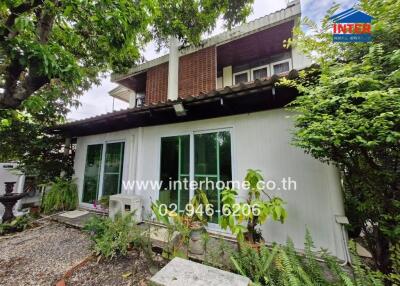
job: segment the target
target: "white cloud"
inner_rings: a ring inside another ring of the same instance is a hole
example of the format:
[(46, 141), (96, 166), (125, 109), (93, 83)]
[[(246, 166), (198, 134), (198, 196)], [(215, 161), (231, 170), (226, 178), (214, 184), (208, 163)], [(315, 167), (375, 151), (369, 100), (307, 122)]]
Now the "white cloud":
[[(77, 120), (113, 111), (113, 99), (108, 95), (108, 91), (114, 88), (116, 84), (111, 83), (108, 76), (101, 81), (101, 86), (96, 86), (91, 89), (84, 95), (80, 99), (82, 104), (77, 110), (72, 110), (68, 116), (69, 120)], [(332, 6), (334, 1), (330, 0), (321, 0), (317, 1), (313, 0), (302, 0), (302, 14), (316, 21), (322, 19), (325, 14), (326, 10)], [(253, 11), (252, 15), (247, 19), (250, 21), (286, 7), (287, 0), (275, 0), (271, 1), (263, 0), (255, 0)], [(150, 44), (146, 49), (144, 55), (147, 61), (153, 59), (167, 53), (166, 49), (157, 54), (155, 44)], [(357, 1), (353, 0), (336, 0), (335, 2), (340, 4), (342, 9), (346, 9), (354, 5)], [(114, 104), (114, 110), (117, 110), (128, 107), (128, 104), (119, 100), (115, 99)], [(212, 34), (216, 34), (222, 32), (222, 25), (220, 23)]]

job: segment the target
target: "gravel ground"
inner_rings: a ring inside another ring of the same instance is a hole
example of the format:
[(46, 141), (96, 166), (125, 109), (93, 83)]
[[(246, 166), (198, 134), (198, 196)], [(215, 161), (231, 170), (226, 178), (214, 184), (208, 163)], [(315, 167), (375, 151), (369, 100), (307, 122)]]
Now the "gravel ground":
[(0, 238), (0, 285), (10, 285), (14, 286), (23, 285), (54, 285), (64, 274), (67, 270), (81, 261), (90, 255), (90, 242), (87, 235), (76, 229), (67, 227), (57, 223), (49, 223), (48, 225), (25, 231), (11, 238), (3, 239)]
[(97, 261), (93, 257), (88, 259), (91, 253), (90, 248), (90, 241), (87, 235), (77, 229), (54, 222), (50, 222), (46, 225), (25, 231), (17, 234), (11, 238), (0, 237), (0, 286), (7, 285), (13, 286), (32, 285), (38, 286), (47, 285), (54, 285), (68, 273), (65, 281), (67, 286), (109, 286), (120, 285), (124, 286), (133, 285), (145, 286), (152, 275), (166, 264), (159, 255), (153, 263), (149, 263), (142, 253), (136, 250), (130, 251), (128, 256), (116, 258), (110, 261), (106, 260)]

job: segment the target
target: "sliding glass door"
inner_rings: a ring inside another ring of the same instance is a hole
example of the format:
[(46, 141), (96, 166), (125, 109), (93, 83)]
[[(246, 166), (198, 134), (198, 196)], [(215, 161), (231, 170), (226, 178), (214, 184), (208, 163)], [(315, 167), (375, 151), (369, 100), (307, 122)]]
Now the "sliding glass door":
[[(206, 192), (210, 203), (213, 206), (214, 214), (210, 220), (211, 223), (217, 223), (222, 209), (220, 194), (222, 190), (217, 188), (221, 184), (215, 184), (220, 181), (227, 182), (232, 180), (231, 141), (230, 131), (225, 130), (221, 131), (194, 133), (187, 135), (161, 138), (160, 177), (162, 184), (159, 195), (159, 199), (161, 203), (166, 204), (169, 208), (177, 210), (182, 213), (190, 199), (196, 190), (189, 190), (189, 181), (192, 180), (196, 181), (199, 188)], [(173, 184), (178, 181), (182, 182), (187, 181), (187, 184)]]
[(92, 145), (88, 145), (87, 150), (86, 162), (84, 178), (82, 201), (84, 203), (92, 204), (103, 196), (106, 196), (120, 193), (121, 187), (123, 166), (124, 148), (124, 142), (117, 142), (115, 143), (108, 143)]

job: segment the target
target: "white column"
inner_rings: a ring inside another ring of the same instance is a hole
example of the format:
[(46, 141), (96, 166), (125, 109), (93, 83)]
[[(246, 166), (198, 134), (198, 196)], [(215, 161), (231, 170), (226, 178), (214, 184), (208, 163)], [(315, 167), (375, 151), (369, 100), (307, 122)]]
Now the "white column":
[(134, 108), (136, 105), (136, 92), (132, 90), (129, 93), (129, 108)]
[(223, 87), (230, 86), (234, 85), (233, 84), (232, 79), (233, 81), (232, 74), (232, 66), (228, 66), (223, 68)]
[(178, 99), (178, 85), (179, 75), (178, 77), (179, 71), (179, 53), (178, 49), (179, 45), (179, 41), (176, 37), (171, 37), (170, 40), (169, 66), (168, 79), (168, 99), (170, 100), (174, 100)]

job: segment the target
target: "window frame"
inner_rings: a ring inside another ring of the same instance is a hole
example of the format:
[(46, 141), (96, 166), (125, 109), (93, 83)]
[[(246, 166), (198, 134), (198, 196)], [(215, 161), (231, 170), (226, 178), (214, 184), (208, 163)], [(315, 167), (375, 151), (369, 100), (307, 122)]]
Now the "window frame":
[(244, 74), (247, 73), (247, 75), (248, 81), (246, 82), (252, 81), (251, 80), (251, 74), (249, 69), (247, 70), (246, 70), (238, 72), (232, 74), (233, 80), (233, 85), (239, 84), (240, 83), (236, 83), (236, 81), (235, 76), (238, 75)]
[(289, 70), (286, 72), (289, 72), (292, 68), (292, 66), (291, 59), (287, 59), (279, 61), (276, 62), (272, 62), (270, 65), (270, 73), (271, 71), (270, 76), (277, 74), (274, 71), (274, 65), (276, 65), (280, 64), (285, 63), (287, 62), (289, 65)]
[[(161, 166), (162, 146), (162, 140), (163, 138), (180, 137), (189, 136), (189, 171), (188, 176), (190, 181), (191, 180), (190, 173), (191, 168), (190, 163), (191, 163), (190, 159), (191, 153), (190, 154), (191, 146), (191, 133), (175, 133), (171, 135), (166, 135), (160, 136), (159, 140), (158, 153), (158, 163), (157, 168), (159, 181), (160, 183), (162, 179), (161, 176), (161, 170), (162, 172)], [(160, 196), (161, 188), (157, 193), (157, 200), (160, 200)], [(181, 196), (181, 192), (178, 192), (178, 209), (179, 207), (179, 201)], [(189, 190), (189, 201), (191, 198), (190, 187)], [(179, 176), (179, 169), (178, 171), (178, 178)], [(180, 158), (180, 153), (179, 156)]]
[[(96, 142), (89, 142), (86, 146), (85, 158), (87, 157), (88, 146), (95, 145), (102, 145), (101, 162), (100, 167), (98, 196), (97, 200), (99, 200), (103, 195), (104, 176), (105, 162), (106, 148), (107, 144), (118, 143), (124, 143), (123, 156), (121, 156), (122, 163), (121, 164), (122, 171), (120, 174), (121, 181), (124, 177), (124, 172), (126, 172), (125, 163), (127, 153), (126, 150), (127, 144), (126, 139), (118, 139), (116, 140), (111, 140)], [(93, 208), (93, 204), (85, 202), (83, 202), (84, 182), (84, 175), (83, 177), (81, 185), (81, 190), (79, 198), (79, 204), (84, 207)], [(84, 171), (86, 167), (86, 159), (85, 160)], [(122, 185), (120, 185), (120, 194), (122, 189)]]
[(267, 68), (267, 77), (270, 77), (271, 75), (271, 68), (270, 64), (265, 64), (267, 65), (259, 66), (255, 67), (250, 70), (251, 76), (251, 81), (255, 81), (253, 72), (258, 70), (261, 69)]

